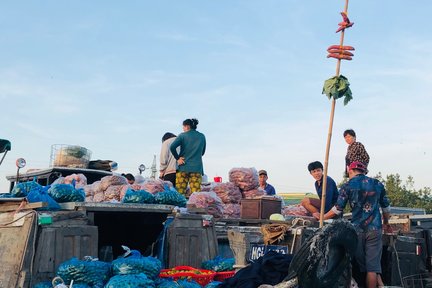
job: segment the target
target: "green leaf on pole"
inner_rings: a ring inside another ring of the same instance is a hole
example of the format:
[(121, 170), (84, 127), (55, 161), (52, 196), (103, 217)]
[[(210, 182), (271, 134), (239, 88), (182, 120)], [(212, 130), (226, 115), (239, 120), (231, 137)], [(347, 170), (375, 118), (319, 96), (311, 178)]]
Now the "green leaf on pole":
[(326, 95), (329, 99), (334, 98), (335, 100), (344, 97), (344, 105), (347, 105), (348, 102), (353, 99), (351, 90), (349, 87), (349, 83), (347, 78), (342, 75), (338, 76), (335, 76), (325, 81), (323, 89), (322, 94), (326, 94)]

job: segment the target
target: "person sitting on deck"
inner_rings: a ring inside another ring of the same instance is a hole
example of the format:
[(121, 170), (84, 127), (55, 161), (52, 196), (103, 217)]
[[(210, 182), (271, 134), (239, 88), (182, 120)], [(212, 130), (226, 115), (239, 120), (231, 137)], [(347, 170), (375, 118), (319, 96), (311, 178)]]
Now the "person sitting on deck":
[[(315, 180), (315, 188), (318, 195), (319, 199), (314, 198), (306, 197), (302, 200), (301, 205), (312, 214), (320, 212), (321, 206), (322, 191), (323, 179), (323, 166), (321, 162), (317, 161), (312, 162), (308, 165), (308, 169), (310, 173)], [(337, 200), (339, 193), (335, 181), (331, 177), (327, 176), (326, 194), (325, 209), (325, 213), (329, 211), (333, 207)]]

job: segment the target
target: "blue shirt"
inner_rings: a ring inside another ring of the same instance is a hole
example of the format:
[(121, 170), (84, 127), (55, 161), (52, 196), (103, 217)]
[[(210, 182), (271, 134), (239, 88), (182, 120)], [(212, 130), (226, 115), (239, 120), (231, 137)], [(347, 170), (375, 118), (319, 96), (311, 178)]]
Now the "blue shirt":
[[(335, 204), (338, 198), (339, 193), (338, 192), (337, 186), (335, 182), (331, 177), (327, 176), (326, 193), (325, 209), (325, 213), (329, 211)], [(315, 184), (315, 188), (318, 195), (321, 200), (322, 196), (322, 178), (321, 181), (316, 181)]]
[(273, 186), (267, 183), (264, 189), (265, 190), (267, 195), (274, 195), (276, 194), (275, 189)]
[(365, 231), (378, 230), (382, 228), (382, 223), (380, 209), (381, 206), (383, 212), (390, 212), (390, 202), (386, 195), (386, 192), (383, 184), (376, 179), (368, 177), (362, 174), (359, 174), (351, 179), (341, 187), (337, 202), (332, 211), (339, 215), (342, 212), (348, 201), (349, 202), (352, 210), (352, 217), (351, 221), (357, 231)]

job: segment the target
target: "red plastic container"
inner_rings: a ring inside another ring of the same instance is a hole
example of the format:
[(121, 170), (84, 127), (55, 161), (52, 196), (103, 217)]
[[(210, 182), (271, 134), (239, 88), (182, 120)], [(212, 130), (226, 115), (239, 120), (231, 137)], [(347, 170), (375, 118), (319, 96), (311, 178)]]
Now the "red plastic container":
[(225, 271), (223, 272), (216, 272), (216, 274), (214, 278), (214, 281), (218, 281), (222, 282), (226, 279), (233, 277), (235, 275), (235, 271)]
[(223, 182), (222, 181), (222, 177), (218, 176), (214, 177), (214, 182), (219, 183)]
[[(202, 286), (204, 286), (211, 282), (214, 278), (216, 274), (217, 273), (211, 270), (199, 269), (193, 267), (187, 266), (176, 266), (176, 267), (169, 269), (162, 269), (159, 276), (161, 278), (173, 278), (174, 280), (183, 279), (192, 279)], [(177, 271), (179, 270), (184, 270), (184, 272), (180, 272), (169, 274), (168, 273), (172, 271)], [(207, 273), (205, 274), (199, 274), (201, 273)]]

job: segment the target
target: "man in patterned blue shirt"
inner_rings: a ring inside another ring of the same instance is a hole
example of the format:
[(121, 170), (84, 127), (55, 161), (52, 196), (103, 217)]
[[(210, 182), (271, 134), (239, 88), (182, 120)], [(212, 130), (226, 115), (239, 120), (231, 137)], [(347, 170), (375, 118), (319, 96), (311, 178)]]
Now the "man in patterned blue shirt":
[[(390, 216), (390, 205), (384, 186), (376, 179), (365, 176), (366, 167), (363, 163), (355, 161), (351, 163), (348, 168), (349, 181), (340, 188), (338, 200), (333, 208), (324, 215), (324, 219), (328, 219), (340, 214), (349, 201), (352, 211), (352, 217), (351, 221), (357, 232), (358, 238), (358, 246), (355, 257), (361, 272), (366, 272), (366, 283), (367, 287), (376, 287), (380, 279), (381, 267), (380, 263), (382, 251), (382, 231), (391, 232), (391, 228), (388, 221)], [(319, 213), (313, 213), (314, 217), (319, 219)], [(383, 222), (380, 211), (380, 206), (383, 213)]]

